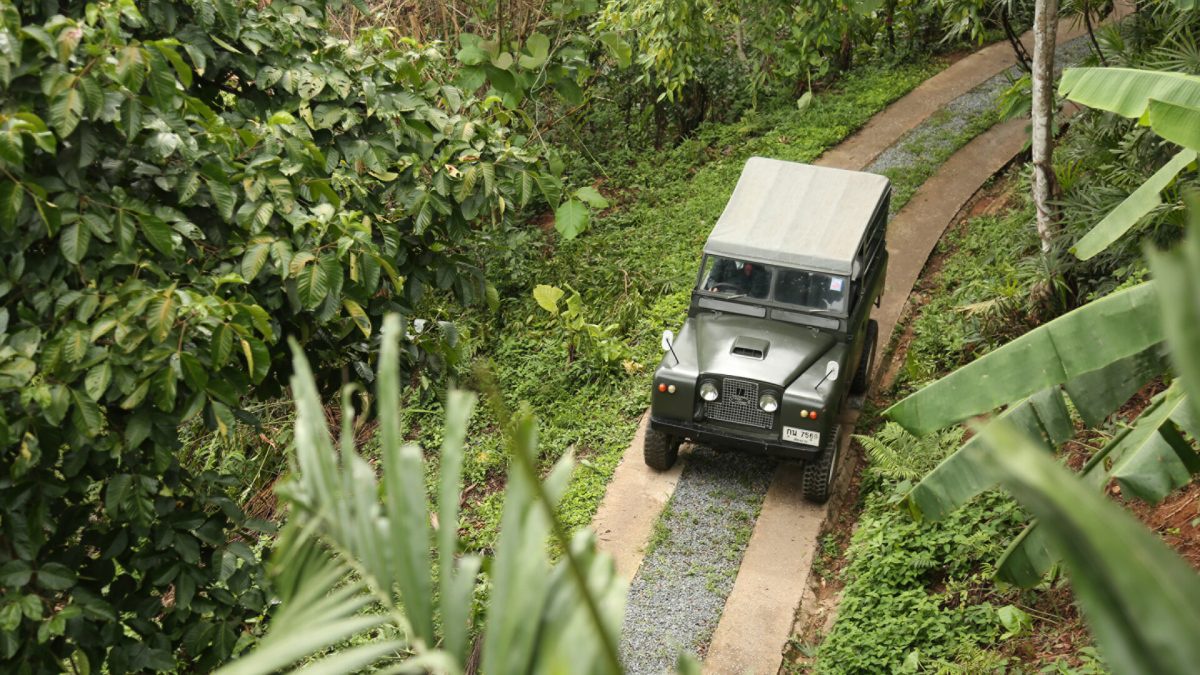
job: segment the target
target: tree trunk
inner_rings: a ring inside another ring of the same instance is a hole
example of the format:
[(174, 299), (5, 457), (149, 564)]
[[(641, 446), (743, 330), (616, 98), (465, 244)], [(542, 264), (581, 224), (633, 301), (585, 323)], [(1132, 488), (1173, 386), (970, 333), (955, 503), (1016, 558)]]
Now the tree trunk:
[(1032, 58), (1032, 136), (1033, 198), (1037, 213), (1036, 224), (1043, 254), (1048, 253), (1054, 232), (1054, 216), (1050, 202), (1056, 192), (1052, 160), (1054, 138), (1053, 134), (1054, 98), (1054, 60), (1058, 7), (1058, 0), (1037, 0), (1034, 21), (1034, 48)]

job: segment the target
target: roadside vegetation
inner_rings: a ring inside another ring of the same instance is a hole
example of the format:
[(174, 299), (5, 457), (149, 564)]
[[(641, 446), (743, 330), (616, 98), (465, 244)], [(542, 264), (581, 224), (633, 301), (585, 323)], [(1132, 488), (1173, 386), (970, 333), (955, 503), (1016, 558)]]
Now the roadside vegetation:
[[(1087, 374), (1089, 385), (1067, 380), (1068, 403), (1055, 385), (1048, 393), (1012, 402), (1001, 417), (1034, 432), (1032, 445), (1061, 447), (1061, 463), (1084, 474), (1092, 488), (1079, 487), (1077, 498), (1088, 504), (1047, 508), (1055, 500), (1028, 489), (1039, 480), (1052, 480), (1072, 495), (1077, 481), (1029, 448), (1001, 422), (965, 434), (960, 426), (914, 420), (909, 405), (951, 388), (955, 371), (986, 378), (985, 363), (997, 363), (1013, 341), (1059, 317), (1087, 311), (1093, 301), (1135, 288), (1155, 272), (1177, 274), (1166, 264), (1192, 254), (1154, 254), (1158, 247), (1176, 247), (1187, 229), (1185, 198), (1197, 183), (1194, 165), (1172, 159), (1189, 153), (1195, 139), (1098, 110), (1088, 110), (1072, 123), (1055, 154), (1055, 172), (1062, 190), (1060, 229), (1050, 253), (1042, 255), (1034, 227), (1026, 167), (1015, 169), (1003, 194), (1007, 208), (971, 219), (943, 240), (930, 277), (923, 284), (905, 336), (900, 338), (896, 382), (881, 396), (891, 401), (908, 398), (887, 413), (924, 436), (916, 437), (894, 422), (875, 419), (873, 433), (861, 439), (869, 463), (862, 482), (862, 514), (845, 554), (844, 593), (835, 625), (805, 667), (817, 672), (1046, 670), (1050, 672), (1123, 672), (1139, 659), (1161, 659), (1162, 669), (1184, 654), (1131, 655), (1105, 623), (1138, 605), (1168, 622), (1187, 624), (1194, 616), (1173, 614), (1167, 598), (1143, 589), (1141, 598), (1128, 597), (1144, 574), (1172, 578), (1181, 594), (1196, 593), (1199, 561), (1172, 519), (1195, 498), (1195, 427), (1185, 412), (1191, 344), (1175, 331), (1166, 339), (1178, 369), (1164, 367), (1156, 348)], [(1196, 16), (1165, 7), (1133, 17), (1123, 31), (1100, 35), (1107, 63), (1197, 73), (1181, 57)], [(1124, 545), (1099, 530), (1087, 532), (1083, 508), (1113, 512), (1095, 487), (1134, 511), (1155, 536), (1118, 511), (1110, 527), (1126, 532)], [(1162, 299), (1163, 326), (1173, 326), (1170, 316), (1189, 312), (1196, 288), (1175, 285)], [(1123, 86), (1107, 79), (1104, 92), (1063, 89), (1104, 110), (1106, 94)], [(1134, 538), (1146, 551), (1147, 567), (1116, 561)], [(1095, 319), (1083, 331), (1120, 330)], [(1070, 77), (1103, 77), (1104, 71), (1084, 71)], [(1030, 513), (1044, 519), (1036, 529), (1027, 525)], [(1107, 379), (1124, 367), (1123, 385)], [(1075, 542), (1066, 547), (1043, 530)], [(1092, 547), (1086, 559), (1077, 555), (1083, 545)], [(1164, 540), (1187, 558), (1171, 555)], [(1143, 324), (1159, 329), (1156, 315)], [(930, 556), (944, 540), (954, 542)]]

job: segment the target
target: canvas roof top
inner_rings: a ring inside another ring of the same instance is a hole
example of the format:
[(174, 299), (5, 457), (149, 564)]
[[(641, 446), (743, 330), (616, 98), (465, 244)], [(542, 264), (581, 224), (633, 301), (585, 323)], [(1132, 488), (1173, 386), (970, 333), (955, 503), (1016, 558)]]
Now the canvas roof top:
[(890, 181), (885, 177), (868, 173), (815, 166), (753, 156), (747, 162), (731, 197), (704, 246), (705, 253), (770, 264), (777, 264), (840, 275), (851, 275), (853, 259), (873, 215), (890, 190)]

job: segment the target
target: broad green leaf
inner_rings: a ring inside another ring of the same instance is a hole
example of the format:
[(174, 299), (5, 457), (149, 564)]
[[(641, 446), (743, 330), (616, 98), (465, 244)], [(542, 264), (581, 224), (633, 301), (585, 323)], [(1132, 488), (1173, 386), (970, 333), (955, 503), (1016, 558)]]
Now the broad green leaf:
[(575, 197), (586, 203), (591, 207), (595, 209), (604, 209), (609, 207), (609, 203), (598, 190), (591, 186), (585, 186), (575, 191)]
[(112, 378), (112, 370), (109, 362), (107, 360), (90, 368), (85, 378), (85, 389), (88, 395), (93, 399), (98, 401), (102, 400), (104, 395), (107, 390)]
[(120, 50), (117, 60), (115, 73), (118, 81), (135, 94), (139, 93), (144, 82), (146, 71), (146, 63), (142, 48), (136, 45), (127, 45)]
[(559, 314), (558, 305), (558, 301), (564, 296), (564, 291), (558, 287), (541, 284), (535, 287), (533, 291), (533, 296), (538, 305), (545, 310), (553, 315)]
[(599, 39), (602, 44), (607, 48), (610, 54), (617, 63), (619, 68), (627, 68), (631, 64), (632, 58), (632, 49), (628, 43), (617, 34), (612, 32), (605, 32), (600, 34)]
[(214, 368), (219, 369), (223, 367), (228, 361), (233, 349), (233, 331), (227, 324), (221, 324), (214, 329), (212, 338), (210, 342), (210, 357)]
[(562, 184), (561, 180), (550, 174), (538, 173), (535, 177), (536, 184), (546, 200), (548, 204), (554, 207), (558, 206), (562, 197)]
[(90, 438), (94, 438), (103, 431), (105, 417), (99, 405), (90, 397), (74, 389), (70, 389), (73, 406), (73, 422), (77, 429)]
[(1189, 673), (1200, 660), (1200, 603), (1200, 577), (1160, 539), (1127, 512), (1083, 484), (1015, 430), (996, 426), (988, 430), (988, 443), (995, 451), (988, 455), (1003, 484), (1047, 532), (1047, 542), (1064, 561), (1074, 594), (1107, 665), (1117, 672)]
[[(914, 516), (936, 521), (944, 518), (973, 498), (996, 485), (997, 479), (988, 469), (984, 457), (988, 450), (981, 437), (975, 435), (945, 459), (919, 482), (905, 497), (905, 504)], [(1066, 419), (1069, 428), (1065, 405), (1057, 388), (1053, 388), (1011, 405), (996, 421), (1013, 425), (1031, 438), (1040, 439), (1048, 452), (1053, 453), (1064, 439), (1062, 420)]]
[(343, 298), (342, 304), (347, 313), (350, 315), (356, 326), (362, 333), (365, 337), (370, 338), (372, 331), (372, 324), (370, 319), (360, 305), (356, 302), (348, 298)]
[(251, 244), (246, 250), (241, 262), (241, 273), (243, 278), (247, 281), (253, 281), (261, 271), (265, 264), (269, 256), (271, 249), (271, 242), (269, 241), (261, 241)]
[(246, 362), (247, 370), (250, 374), (252, 383), (258, 384), (264, 379), (270, 368), (269, 350), (263, 342), (251, 337), (242, 337), (240, 341), (243, 356)]
[(177, 236), (169, 225), (157, 216), (143, 215), (138, 218), (138, 222), (143, 233), (149, 243), (160, 252), (169, 256), (174, 254), (177, 246), (176, 241)]
[(76, 87), (69, 87), (58, 94), (50, 101), (49, 114), (49, 120), (60, 138), (65, 138), (73, 132), (83, 117), (84, 103), (82, 95)]
[(1147, 282), (1092, 302), (1033, 330), (900, 401), (884, 413), (916, 435), (923, 434), (993, 410), (1002, 405), (1108, 365), (1116, 361), (1142, 352), (1163, 340), (1157, 296), (1153, 282)]
[(1181, 385), (1177, 382), (1152, 402), (1136, 421), (1131, 432), (1115, 443), (1106, 453), (1112, 465), (1109, 471), (1098, 472), (1103, 478), (1099, 486), (1107, 485), (1109, 476), (1117, 479), (1124, 492), (1151, 503), (1157, 503), (1173, 490), (1187, 484), (1192, 479), (1188, 464), (1195, 465), (1196, 453), (1180, 437), (1171, 420), (1187, 402)]
[(527, 53), (519, 55), (518, 63), (521, 67), (527, 70), (533, 70), (542, 67), (546, 62), (548, 58), (550, 45), (550, 40), (546, 35), (539, 33), (534, 33), (526, 39), (525, 46)]
[(1064, 71), (1059, 86), (1059, 94), (1077, 103), (1115, 113), (1128, 118), (1140, 118), (1146, 113), (1151, 99), (1192, 108), (1200, 108), (1200, 77), (1175, 72), (1121, 68), (1069, 68)]
[(1166, 369), (1161, 346), (1157, 345), (1137, 354), (1114, 362), (1103, 368), (1086, 373), (1067, 381), (1064, 386), (1084, 423), (1090, 427), (1098, 427), (1117, 409), (1154, 377), (1161, 374)]
[(1104, 250), (1123, 235), (1148, 213), (1162, 203), (1160, 193), (1173, 181), (1177, 174), (1196, 160), (1197, 154), (1195, 150), (1185, 149), (1178, 153), (1108, 214), (1081, 239), (1076, 244), (1071, 250), (1080, 260), (1087, 260)]
[(1006, 582), (1025, 588), (1030, 588), (1041, 582), (1045, 574), (1059, 559), (1050, 551), (1046, 539), (1046, 531), (1034, 522), (1029, 525), (1014, 539), (996, 564), (996, 577)]
[(15, 227), (24, 199), (24, 190), (19, 183), (7, 179), (0, 183), (0, 230), (9, 231)]
[(43, 588), (55, 591), (60, 591), (68, 589), (76, 583), (77, 575), (72, 570), (59, 563), (50, 562), (41, 566), (35, 571), (36, 583)]
[(72, 264), (79, 264), (86, 256), (91, 240), (91, 231), (86, 222), (80, 219), (64, 228), (60, 234), (59, 247), (65, 259)]
[(207, 184), (212, 199), (223, 219), (227, 222), (232, 221), (237, 201), (235, 193), (228, 184), (220, 180), (206, 177), (204, 182)]
[[(1120, 430), (1112, 439), (1092, 455), (1080, 472), (1081, 479), (1098, 491), (1105, 489), (1118, 470), (1124, 474), (1122, 484), (1129, 492), (1143, 498), (1166, 494), (1170, 490), (1161, 485), (1185, 482), (1188, 470), (1195, 471), (1196, 456), (1194, 451), (1180, 443), (1175, 425), (1191, 428), (1196, 424), (1186, 416), (1190, 409), (1183, 403), (1180, 388), (1174, 385), (1167, 393), (1156, 397), (1145, 407), (1131, 426)], [(1016, 539), (997, 563), (997, 576), (1003, 580), (1025, 587), (1035, 586), (1057, 559), (1046, 549), (1045, 534), (1034, 522)]]
[[(328, 294), (330, 287), (330, 281), (327, 277), (325, 267), (316, 260), (312, 260), (309, 264), (303, 265), (297, 277), (297, 289), (300, 300), (305, 309), (316, 309)], [(300, 257), (297, 255), (293, 262)]]
[(170, 412), (174, 410), (177, 398), (177, 375), (174, 367), (168, 366), (159, 370), (155, 376), (153, 386), (155, 391), (154, 404), (157, 409), (164, 412)]
[(180, 364), (184, 380), (193, 391), (203, 391), (207, 384), (209, 376), (208, 371), (197, 357), (190, 353), (183, 351), (180, 355)]
[(156, 343), (161, 343), (166, 340), (174, 326), (178, 309), (173, 287), (164, 293), (158, 294), (149, 304), (147, 308), (147, 322), (152, 337)]
[(590, 222), (591, 215), (587, 206), (582, 202), (576, 199), (569, 199), (555, 210), (555, 228), (561, 236), (568, 240), (573, 239), (586, 230)]
[(1193, 159), (1196, 151), (1200, 150), (1200, 106), (1192, 107), (1181, 106), (1170, 103), (1155, 100), (1151, 100), (1148, 110), (1149, 124), (1156, 134), (1163, 138), (1193, 151)]

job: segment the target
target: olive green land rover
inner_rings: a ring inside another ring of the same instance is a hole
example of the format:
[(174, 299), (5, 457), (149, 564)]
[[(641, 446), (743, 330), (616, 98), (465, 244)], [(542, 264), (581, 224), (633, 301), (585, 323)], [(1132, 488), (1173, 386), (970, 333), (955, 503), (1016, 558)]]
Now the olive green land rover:
[(839, 415), (849, 395), (867, 392), (878, 328), (869, 315), (883, 291), (887, 262), (885, 234), (891, 188), (888, 179), (877, 175), (755, 157), (748, 160), (727, 206), (707, 240), (686, 320), (676, 337), (668, 330), (663, 335), (664, 358), (654, 374), (650, 424), (643, 449), (646, 464), (661, 471), (673, 466), (684, 439), (724, 449), (758, 452), (804, 462), (803, 493), (808, 500), (821, 503), (829, 498), (839, 447)]

